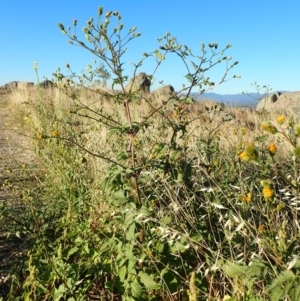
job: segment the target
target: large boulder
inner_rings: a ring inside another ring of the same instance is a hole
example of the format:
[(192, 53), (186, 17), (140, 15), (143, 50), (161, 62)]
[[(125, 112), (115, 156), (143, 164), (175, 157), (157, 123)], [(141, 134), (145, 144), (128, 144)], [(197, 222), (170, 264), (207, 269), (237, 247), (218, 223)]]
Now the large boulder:
[(150, 80), (148, 75), (146, 73), (142, 72), (137, 75), (138, 76), (133, 77), (125, 87), (126, 91), (129, 91), (131, 88), (131, 91), (141, 91), (147, 93), (151, 92), (150, 91), (151, 80)]
[(30, 87), (33, 87), (34, 85), (34, 83), (32, 82), (18, 82), (17, 87), (19, 89), (26, 89)]
[(296, 91), (294, 92), (278, 93), (274, 93), (271, 95), (262, 99), (258, 104), (256, 108), (257, 111), (265, 110), (269, 112), (284, 111), (291, 115), (296, 116), (299, 118), (300, 114), (300, 91)]
[(11, 82), (4, 84), (6, 85), (1, 86), (1, 90), (2, 89), (8, 90), (15, 89), (18, 87), (18, 83), (20, 82), (17, 81), (13, 81)]
[(151, 91), (151, 96), (155, 96), (153, 97), (161, 99), (164, 98), (168, 98), (174, 95), (175, 95), (175, 91), (173, 87), (174, 86), (169, 85), (165, 85), (165, 86), (160, 87), (155, 90), (152, 93)]
[(262, 98), (257, 105), (256, 110), (260, 111), (263, 110), (267, 110), (273, 108), (273, 104), (277, 101), (282, 93), (280, 92), (276, 92)]
[(40, 81), (39, 86), (42, 88), (52, 88), (53, 86), (53, 82), (50, 80), (45, 80), (41, 82)]
[(9, 90), (18, 89), (16, 88), (20, 89), (24, 89), (29, 87), (33, 87), (34, 85), (34, 83), (32, 82), (25, 82), (13, 81), (11, 82), (10, 82), (2, 86), (1, 89)]

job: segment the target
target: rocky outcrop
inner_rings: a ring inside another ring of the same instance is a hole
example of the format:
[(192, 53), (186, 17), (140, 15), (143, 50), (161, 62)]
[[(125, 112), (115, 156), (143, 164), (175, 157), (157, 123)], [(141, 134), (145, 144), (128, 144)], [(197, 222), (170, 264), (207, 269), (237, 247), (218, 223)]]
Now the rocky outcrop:
[(151, 92), (150, 91), (151, 80), (149, 78), (146, 73), (142, 72), (140, 73), (129, 81), (125, 88), (127, 92), (128, 91), (131, 89), (131, 91), (141, 91), (147, 93)]
[(280, 111), (285, 111), (290, 114), (299, 118), (300, 114), (300, 91), (294, 91), (296, 92), (291, 92), (281, 93), (277, 92), (270, 95), (260, 100), (256, 108), (257, 111), (260, 111), (265, 110), (269, 112)]
[(50, 80), (46, 80), (40, 83), (39, 84), (40, 87), (43, 88), (52, 88), (53, 86), (53, 82)]
[(172, 96), (175, 95), (175, 91), (173, 87), (174, 86), (168, 85), (164, 86), (163, 86), (159, 88), (158, 88), (152, 92), (151, 91), (151, 96), (152, 96), (156, 98), (167, 98)]
[(260, 110), (259, 111), (263, 110), (267, 110), (273, 107), (273, 105), (279, 98), (282, 93), (280, 92), (276, 92), (262, 98), (257, 105), (256, 110)]
[(20, 82), (16, 81), (13, 81), (11, 82), (4, 84), (6, 85), (1, 86), (1, 89), (6, 90), (16, 89), (18, 87), (18, 83)]
[(29, 87), (33, 87), (34, 85), (34, 83), (32, 82), (25, 82), (13, 81), (11, 82), (10, 82), (2, 86), (1, 85), (1, 89), (10, 90), (19, 88), (20, 89), (25, 89)]
[(33, 87), (34, 85), (34, 83), (32, 82), (18, 82), (17, 87), (19, 89), (26, 89), (30, 87)]

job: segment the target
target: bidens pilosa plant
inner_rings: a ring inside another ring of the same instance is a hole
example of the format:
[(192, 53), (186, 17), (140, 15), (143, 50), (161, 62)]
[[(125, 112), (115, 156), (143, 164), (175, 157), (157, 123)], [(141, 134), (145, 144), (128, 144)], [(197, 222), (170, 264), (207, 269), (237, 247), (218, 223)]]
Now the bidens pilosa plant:
[[(81, 41), (77, 32), (77, 21), (74, 19), (74, 31), (59, 24), (60, 29), (68, 36), (70, 43), (81, 47), (92, 53), (96, 58), (95, 69), (90, 64), (80, 75), (73, 71), (71, 64), (67, 64), (67, 76), (59, 70), (54, 74), (56, 90), (50, 91), (39, 89), (37, 99), (31, 99), (26, 119), (34, 131), (37, 151), (44, 168), (43, 180), (35, 190), (24, 193), (23, 200), (31, 215), (27, 221), (33, 240), (23, 272), (12, 281), (11, 300), (241, 300), (253, 301), (289, 299), (295, 301), (300, 299), (298, 254), (300, 237), (299, 214), (300, 128), (298, 120), (282, 112), (274, 117), (270, 114), (193, 102), (191, 92), (196, 88), (200, 93), (226, 81), (228, 73), (236, 63), (231, 63), (231, 58), (224, 55), (230, 45), (219, 51), (216, 42), (200, 48), (200, 55), (196, 55), (168, 33), (159, 40), (160, 46), (155, 50), (145, 54), (133, 67), (133, 74), (127, 75), (125, 54), (131, 42), (140, 36), (135, 27), (126, 32), (119, 12), (106, 12), (99, 8), (97, 23), (91, 18), (83, 29), (85, 40)], [(172, 54), (186, 69), (185, 79), (188, 83), (175, 93), (168, 85), (158, 92), (150, 93), (151, 84), (164, 84), (157, 79), (158, 70)], [(214, 82), (208, 76), (210, 69), (224, 62), (226, 73)], [(154, 63), (153, 70), (138, 74), (146, 59)]]

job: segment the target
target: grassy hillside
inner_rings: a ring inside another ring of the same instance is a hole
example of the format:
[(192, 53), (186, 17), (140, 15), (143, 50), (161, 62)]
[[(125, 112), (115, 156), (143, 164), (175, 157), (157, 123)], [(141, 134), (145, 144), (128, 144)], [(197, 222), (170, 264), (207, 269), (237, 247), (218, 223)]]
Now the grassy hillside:
[(138, 95), (130, 101), (131, 126), (127, 123), (125, 106), (117, 98), (90, 90), (74, 88), (75, 100), (56, 89), (40, 90), (15, 90), (10, 95), (9, 103), (19, 117), (21, 112), (26, 134), (32, 138), (42, 169), (39, 184), (23, 193), (24, 218), (22, 222), (27, 225), (20, 232), (19, 225), (15, 225), (21, 235), (27, 236), (31, 242), (26, 260), (15, 268), (9, 300), (228, 300), (278, 300), (279, 296), (289, 295), (291, 300), (298, 300), (298, 255), (299, 241), (298, 207), (299, 197), (299, 124), (282, 113), (275, 116), (255, 112), (249, 109), (220, 107), (212, 103), (187, 104), (176, 98), (164, 99)]

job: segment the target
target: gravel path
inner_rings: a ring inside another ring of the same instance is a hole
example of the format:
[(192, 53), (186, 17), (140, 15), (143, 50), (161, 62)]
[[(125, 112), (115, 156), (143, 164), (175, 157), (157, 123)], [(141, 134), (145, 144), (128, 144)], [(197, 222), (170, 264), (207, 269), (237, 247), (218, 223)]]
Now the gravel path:
[[(10, 210), (14, 212), (12, 217), (17, 216), (18, 210), (22, 210), (22, 191), (32, 179), (28, 175), (36, 170), (37, 162), (33, 149), (33, 145), (32, 141), (19, 133), (24, 129), (13, 116), (12, 112), (13, 108), (8, 105), (7, 95), (0, 94), (0, 299), (6, 296), (9, 289), (10, 275), (13, 265), (23, 256), (24, 250), (24, 240), (12, 235), (8, 236), (9, 231), (14, 223), (7, 215), (10, 215)], [(1, 205), (6, 204), (9, 209), (1, 214)], [(26, 168), (26, 172), (22, 172), (22, 168)]]

